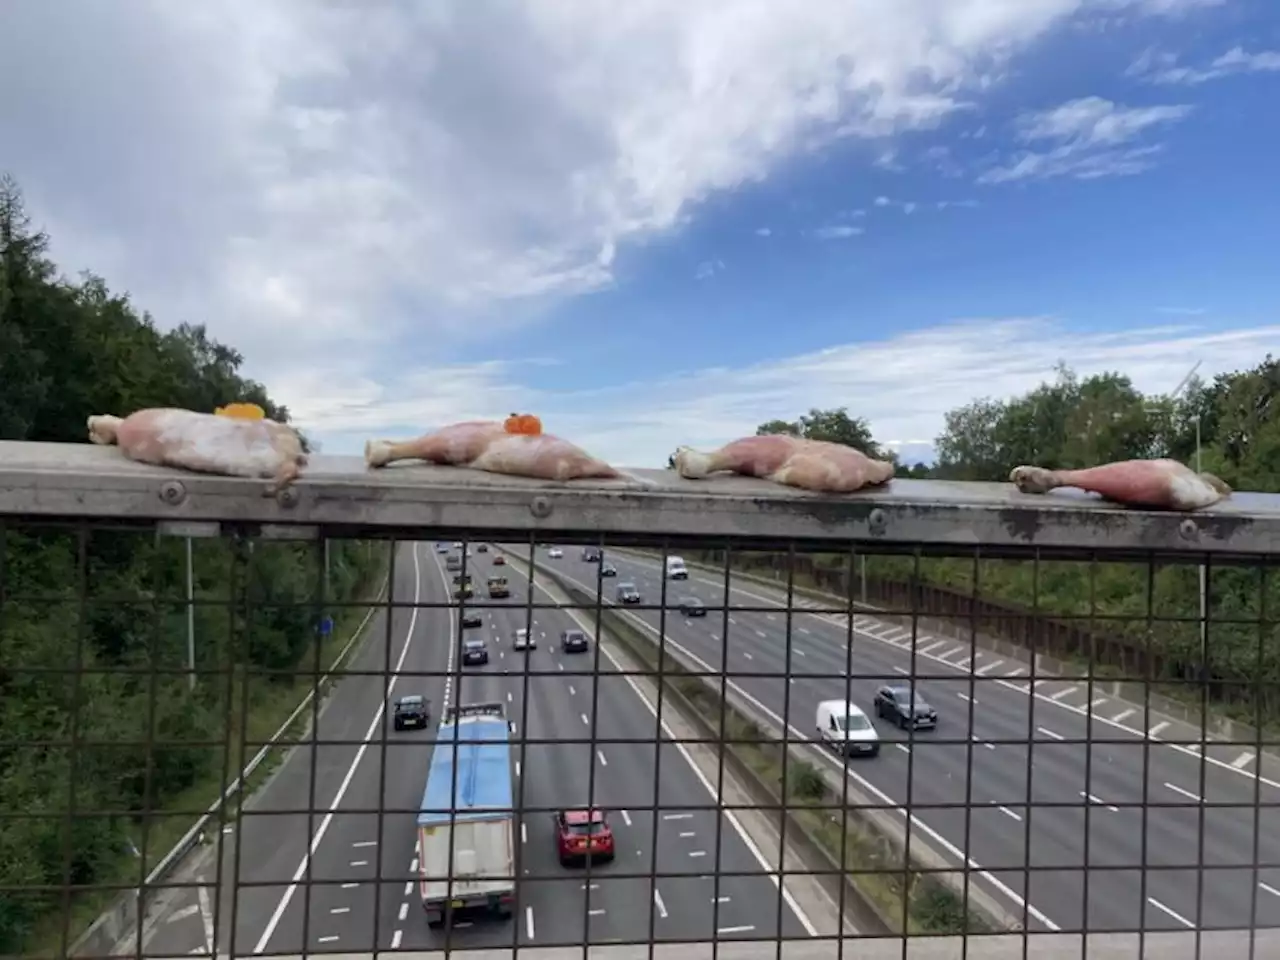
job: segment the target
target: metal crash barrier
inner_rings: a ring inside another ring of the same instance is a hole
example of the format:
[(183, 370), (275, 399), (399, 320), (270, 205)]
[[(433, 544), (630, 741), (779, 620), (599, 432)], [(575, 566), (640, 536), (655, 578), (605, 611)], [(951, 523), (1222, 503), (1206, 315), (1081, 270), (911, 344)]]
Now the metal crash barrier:
[(1063, 495), (1024, 496), (1003, 485), (903, 480), (867, 496), (818, 497), (743, 478), (685, 481), (668, 471), (631, 470), (622, 480), (559, 485), (428, 466), (367, 472), (359, 458), (315, 456), (303, 481), (273, 496), (258, 482), (146, 468), (103, 446), (0, 443), (0, 955), (18, 957), (487, 956), (981, 958), (1280, 958), (1280, 760), (1277, 753), (1280, 496), (1238, 494), (1204, 514), (1156, 514)]

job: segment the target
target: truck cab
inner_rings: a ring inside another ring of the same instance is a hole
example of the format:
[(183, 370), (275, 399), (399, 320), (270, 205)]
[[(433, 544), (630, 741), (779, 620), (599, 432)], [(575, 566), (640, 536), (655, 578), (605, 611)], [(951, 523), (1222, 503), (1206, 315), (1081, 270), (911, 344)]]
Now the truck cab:
[(678, 556), (670, 556), (666, 558), (665, 570), (667, 578), (674, 580), (688, 580), (688, 571), (684, 559)]

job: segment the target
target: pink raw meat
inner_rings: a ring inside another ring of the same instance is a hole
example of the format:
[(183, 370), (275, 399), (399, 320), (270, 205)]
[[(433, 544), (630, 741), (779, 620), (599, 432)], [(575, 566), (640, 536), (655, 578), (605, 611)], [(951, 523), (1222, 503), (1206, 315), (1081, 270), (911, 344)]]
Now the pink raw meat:
[(722, 471), (766, 479), (774, 482), (815, 492), (848, 493), (889, 481), (894, 475), (894, 464), (870, 458), (855, 448), (830, 442), (804, 439), (786, 435), (766, 435), (741, 438), (709, 453), (682, 447), (675, 454), (675, 467), (680, 476), (691, 479), (702, 479), (715, 472)]
[(171, 408), (152, 408), (137, 411), (125, 418), (109, 415), (89, 416), (87, 423), (91, 442), (104, 445), (118, 444), (127, 457), (137, 461), (200, 472), (250, 478), (271, 478), (273, 482), (268, 491), (275, 492), (297, 479), (307, 461), (299, 434), (291, 427), (269, 419), (248, 420)]
[(366, 445), (365, 457), (369, 467), (381, 467), (398, 460), (417, 459), (439, 464), (464, 467), (507, 475), (558, 481), (588, 478), (615, 478), (620, 475), (608, 464), (592, 457), (567, 440), (548, 434), (529, 435), (508, 432), (500, 421), (468, 421), (450, 425), (415, 439), (401, 442), (371, 439)]
[(1023, 493), (1042, 494), (1059, 487), (1074, 487), (1099, 494), (1105, 499), (1126, 505), (1186, 511), (1207, 507), (1230, 495), (1231, 489), (1225, 482), (1208, 473), (1196, 473), (1182, 463), (1169, 459), (1119, 461), (1084, 469), (1055, 471), (1035, 466), (1020, 466), (1011, 471), (1010, 480)]

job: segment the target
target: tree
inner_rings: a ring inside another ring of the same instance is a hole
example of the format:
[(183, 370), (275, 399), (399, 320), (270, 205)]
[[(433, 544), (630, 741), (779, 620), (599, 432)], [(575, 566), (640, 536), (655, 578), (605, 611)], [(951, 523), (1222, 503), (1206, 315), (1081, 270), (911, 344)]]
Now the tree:
[[(290, 680), (283, 673), (264, 680), (254, 670), (309, 671), (318, 648), (314, 624), (321, 585), (319, 551), (281, 543), (260, 543), (250, 552), (226, 540), (194, 542), (198, 669), (221, 669), (223, 680), (206, 679), (190, 691), (186, 675), (184, 545), (146, 532), (92, 531), (83, 544), (76, 535), (9, 524), (0, 529), (0, 731), (0, 794), (7, 809), (51, 812), (50, 818), (0, 819), (0, 888), (57, 887), (65, 882), (68, 841), (72, 884), (129, 883), (138, 869), (127, 845), (192, 786), (221, 779), (223, 759), (197, 742), (221, 738), (233, 743), (243, 716), (256, 731), (268, 688)], [(17, 184), (0, 177), (0, 439), (85, 442), (85, 416), (169, 404), (208, 412), (232, 399), (257, 402), (273, 417), (287, 421), (289, 411), (273, 402), (262, 385), (241, 377), (239, 352), (210, 338), (203, 326), (183, 325), (165, 334), (91, 273), (74, 282), (59, 278), (47, 255), (48, 238), (32, 228)], [(34, 954), (30, 937), (44, 916), (61, 910), (61, 895), (6, 896), (0, 896), (0, 955)], [(345, 604), (359, 598), (378, 573), (378, 560), (357, 543), (334, 543), (330, 551), (329, 597)], [(117, 818), (76, 817), (70, 825), (56, 807), (67, 802), (73, 777), (79, 811), (119, 811)], [(45, 741), (70, 739), (73, 726), (96, 743), (76, 751), (39, 746)], [(91, 585), (87, 603), (77, 595), (80, 583)]]
[(882, 450), (873, 438), (868, 424), (864, 419), (850, 417), (845, 407), (829, 410), (813, 409), (793, 422), (774, 420), (762, 424), (757, 428), (756, 435), (785, 434), (808, 439), (837, 443), (856, 448), (870, 456), (879, 459), (892, 458), (892, 454)]

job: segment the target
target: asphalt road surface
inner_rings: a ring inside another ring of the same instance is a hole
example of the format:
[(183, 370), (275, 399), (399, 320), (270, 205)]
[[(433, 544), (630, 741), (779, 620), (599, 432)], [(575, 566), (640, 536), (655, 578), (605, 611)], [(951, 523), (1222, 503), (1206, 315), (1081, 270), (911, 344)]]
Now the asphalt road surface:
[[(886, 742), (879, 756), (850, 761), (850, 781), (879, 801), (912, 805), (916, 832), (930, 830), (956, 861), (967, 850), (975, 879), (1020, 915), (1026, 905), (1029, 928), (1112, 930), (1280, 926), (1280, 814), (1280, 787), (1247, 774), (1252, 755), (1229, 747), (1185, 748), (1150, 739), (1174, 737), (1171, 722), (1147, 716), (1131, 703), (1095, 696), (1074, 681), (1038, 680), (1033, 690), (1023, 665), (953, 640), (921, 635), (913, 646), (908, 632), (868, 617), (857, 617), (851, 651), (846, 616), (795, 611), (789, 628), (787, 613), (710, 610), (706, 617), (686, 618), (672, 608), (682, 596), (696, 596), (710, 607), (725, 607), (722, 576), (692, 567), (689, 581), (666, 580), (665, 637), (712, 669), (728, 669), (735, 685), (803, 737), (815, 736), (815, 702), (846, 696), (864, 708)], [(912, 672), (918, 677), (918, 690), (940, 713), (938, 730), (910, 735), (874, 715), (873, 698), (879, 685), (901, 681)], [(661, 604), (664, 579), (657, 560), (606, 550), (619, 575), (604, 580), (606, 602), (613, 601), (616, 582), (633, 582), (647, 604)], [(537, 548), (537, 563), (559, 570), (595, 593), (598, 565), (581, 560), (581, 547), (564, 546), (562, 558), (551, 559), (545, 546)], [(739, 579), (728, 606), (785, 606), (785, 592)], [(634, 611), (656, 640), (662, 610)]]
[[(515, 841), (521, 878), (518, 913), (508, 922), (480, 918), (453, 926), (449, 943), (459, 948), (689, 939), (802, 937), (813, 930), (766, 873), (766, 866), (715, 804), (708, 787), (675, 743), (656, 745), (657, 719), (626, 677), (612, 676), (605, 657), (595, 678), (596, 653), (562, 655), (558, 642), (561, 630), (581, 626), (566, 611), (524, 609), (527, 583), (511, 565), (505, 567), (512, 593), (506, 606), (484, 610), (482, 627), (461, 630), (457, 608), (400, 609), (376, 614), (353, 670), (390, 671), (391, 690), (382, 676), (349, 676), (338, 683), (319, 717), (318, 738), (353, 741), (298, 748), (247, 806), (238, 827), (224, 838), (221, 889), (239, 894), (176, 897), (145, 948), (148, 955), (206, 953), (216, 924), (219, 952), (266, 954), (443, 948), (446, 932), (428, 928), (415, 892), (415, 821), (431, 754), (434, 727), (446, 702), (504, 701), (524, 747), (517, 746), (516, 802), (524, 811)], [(590, 803), (608, 807), (619, 853), (613, 863), (586, 869), (559, 866), (549, 808)], [(402, 548), (392, 579), (395, 602), (439, 603), (449, 600), (444, 558), (430, 542)], [(432, 703), (429, 730), (394, 732), (384, 705), (406, 693), (424, 693)], [(490, 650), (489, 665), (460, 667), (457, 654), (463, 636), (483, 636)], [(477, 553), (466, 560), (481, 599), (495, 553)], [(536, 650), (516, 652), (511, 639), (532, 613)], [(206, 882), (218, 881), (218, 857), (211, 855), (201, 871)], [(591, 737), (647, 739), (648, 743), (591, 743)], [(610, 877), (623, 872), (653, 874), (658, 879)], [(718, 877), (717, 870), (748, 875)], [(589, 742), (553, 743), (575, 737)]]

